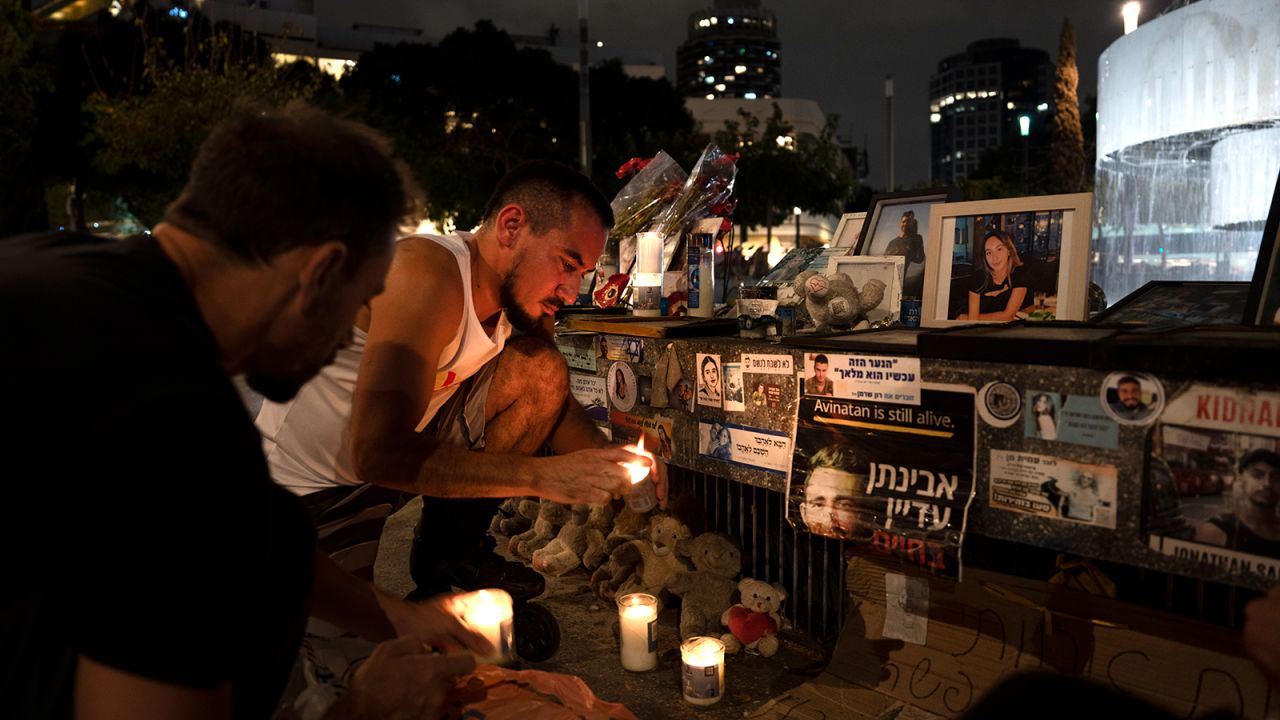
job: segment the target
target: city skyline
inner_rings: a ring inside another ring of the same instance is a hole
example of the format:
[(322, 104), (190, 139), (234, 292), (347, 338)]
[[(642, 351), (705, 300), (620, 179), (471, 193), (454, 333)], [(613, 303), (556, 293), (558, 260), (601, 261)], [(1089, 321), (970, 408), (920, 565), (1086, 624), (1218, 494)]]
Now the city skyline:
[[(762, 4), (777, 16), (782, 60), (782, 96), (815, 99), (825, 112), (839, 114), (841, 136), (869, 150), (869, 186), (883, 188), (886, 168), (884, 83), (887, 73), (894, 77), (895, 184), (900, 188), (926, 182), (929, 177), (929, 77), (943, 58), (963, 51), (971, 41), (1012, 36), (1025, 46), (1044, 50), (1056, 61), (1062, 18), (1069, 17), (1076, 31), (1081, 101), (1097, 92), (1097, 56), (1124, 33), (1117, 0), (1083, 0), (1025, 3), (1015, 0), (991, 0), (981, 3), (956, 3), (945, 0), (913, 0), (893, 5), (866, 3), (832, 12), (833, 3), (810, 0), (765, 0)], [(669, 81), (675, 82), (676, 49), (685, 39), (689, 14), (713, 4), (708, 0), (652, 0), (641, 14), (623, 0), (592, 0), (589, 5), (591, 42), (602, 41), (605, 47), (593, 49), (593, 59), (605, 59), (627, 51), (661, 53)], [(401, 23), (420, 21), (433, 40), (486, 18), (512, 34), (539, 35), (555, 24), (563, 44), (577, 37), (577, 3), (566, 0), (508, 3), (497, 0), (448, 0), (410, 9), (398, 0), (379, 0), (371, 5), (396, 14)], [(1162, 2), (1144, 7), (1142, 22), (1148, 22), (1167, 5)]]

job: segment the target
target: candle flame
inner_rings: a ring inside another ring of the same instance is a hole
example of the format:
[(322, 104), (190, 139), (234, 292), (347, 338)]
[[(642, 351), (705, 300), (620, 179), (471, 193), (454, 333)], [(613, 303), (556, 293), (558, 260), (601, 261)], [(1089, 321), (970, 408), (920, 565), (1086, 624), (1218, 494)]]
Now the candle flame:
[[(639, 463), (630, 462), (628, 463), (622, 463), (623, 467), (627, 468), (630, 474), (630, 481), (633, 485), (642, 481), (647, 478), (650, 472), (650, 466)], [(645, 456), (652, 459), (652, 454), (644, 451), (644, 436), (641, 435), (637, 444), (625, 446), (625, 449), (635, 454)]]

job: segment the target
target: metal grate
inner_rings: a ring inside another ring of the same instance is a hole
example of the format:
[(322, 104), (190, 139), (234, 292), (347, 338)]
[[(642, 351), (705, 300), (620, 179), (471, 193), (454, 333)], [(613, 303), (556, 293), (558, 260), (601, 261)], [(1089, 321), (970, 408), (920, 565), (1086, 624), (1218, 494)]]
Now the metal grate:
[(846, 569), (843, 542), (796, 531), (786, 520), (784, 493), (736, 482), (727, 478), (670, 466), (669, 480), (672, 497), (690, 492), (697, 500), (706, 522), (704, 530), (724, 533), (741, 543), (744, 562), (743, 575), (781, 585), (788, 592), (782, 613), (796, 628), (823, 642), (833, 641), (839, 632), (845, 613), (844, 577)]

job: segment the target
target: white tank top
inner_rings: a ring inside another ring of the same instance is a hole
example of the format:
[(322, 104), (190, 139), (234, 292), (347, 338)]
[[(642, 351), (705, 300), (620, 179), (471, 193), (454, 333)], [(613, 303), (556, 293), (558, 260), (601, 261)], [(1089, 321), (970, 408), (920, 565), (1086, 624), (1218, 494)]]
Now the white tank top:
[[(301, 496), (338, 485), (360, 484), (352, 466), (348, 428), (356, 379), (367, 337), (364, 331), (354, 327), (352, 342), (337, 353), (334, 361), (303, 387), (294, 399), (285, 403), (264, 401), (256, 419), (273, 479), (282, 486)], [(453, 253), (460, 269), (464, 298), (463, 313), (455, 336), (442, 352), (429, 404), (415, 430), (421, 432), (438, 410), (467, 378), (471, 377), (502, 350), (512, 329), (503, 311), (492, 336), (487, 333), (475, 311), (471, 288), (469, 249), (470, 234), (461, 232), (445, 237), (424, 235), (418, 236), (435, 242)]]

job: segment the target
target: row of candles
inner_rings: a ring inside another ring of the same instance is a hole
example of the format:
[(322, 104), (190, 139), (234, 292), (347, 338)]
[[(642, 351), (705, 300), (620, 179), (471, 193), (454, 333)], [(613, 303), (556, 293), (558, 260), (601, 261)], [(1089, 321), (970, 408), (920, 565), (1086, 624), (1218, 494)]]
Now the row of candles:
[[(505, 590), (487, 589), (456, 596), (452, 601), (453, 610), (463, 622), (487, 639), (494, 648), (494, 654), (478, 660), (493, 664), (504, 664), (514, 659), (512, 598)], [(641, 673), (657, 667), (657, 597), (644, 593), (631, 593), (618, 598), (620, 630), (620, 657), (622, 668)], [(704, 706), (717, 703), (724, 694), (724, 645), (718, 638), (694, 636), (681, 644), (681, 672), (683, 697), (691, 704)], [(624, 463), (630, 472), (632, 487), (626, 502), (635, 512), (647, 512), (657, 504), (656, 489), (649, 475), (651, 466), (641, 463)], [(653, 458), (644, 448), (642, 437), (638, 445), (625, 448), (636, 454)]]
[[(513, 661), (513, 608), (511, 596), (503, 590), (487, 589), (455, 596), (452, 601), (453, 610), (463, 622), (487, 639), (494, 648), (493, 655), (477, 659), (482, 662), (501, 665)], [(631, 593), (618, 598), (620, 629), (620, 658), (623, 669), (634, 672), (645, 672), (657, 668), (657, 597), (644, 593)], [(702, 706), (716, 704), (724, 694), (724, 645), (719, 639), (710, 637), (693, 637), (681, 643), (681, 680), (683, 697), (689, 703)]]

